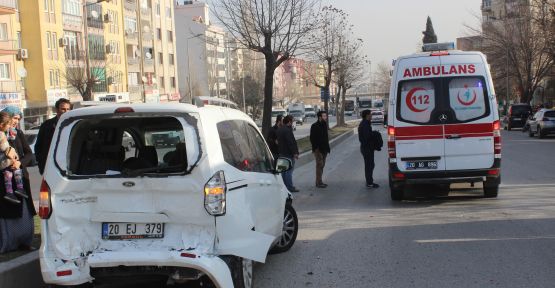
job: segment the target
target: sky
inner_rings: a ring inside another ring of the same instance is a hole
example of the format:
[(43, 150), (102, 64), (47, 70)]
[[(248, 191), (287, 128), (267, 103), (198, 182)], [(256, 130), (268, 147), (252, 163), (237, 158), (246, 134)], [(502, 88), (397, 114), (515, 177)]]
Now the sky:
[(364, 39), (365, 45), (365, 52), (372, 62), (372, 71), (379, 62), (390, 64), (393, 59), (403, 55), (414, 53), (421, 42), (422, 36), (421, 32), (425, 30), (427, 16), (431, 17), (435, 32), (438, 37), (438, 42), (456, 42), (456, 38), (473, 34), (464, 24), (474, 27), (479, 26), (481, 0), (324, 0), (323, 3), (330, 4), (348, 13), (350, 21), (354, 26), (355, 37)]

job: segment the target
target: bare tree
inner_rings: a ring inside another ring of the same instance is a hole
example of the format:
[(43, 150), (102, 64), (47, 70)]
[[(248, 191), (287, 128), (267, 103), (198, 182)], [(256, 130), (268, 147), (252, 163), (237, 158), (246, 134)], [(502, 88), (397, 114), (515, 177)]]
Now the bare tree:
[[(344, 126), (345, 124), (344, 114), (345, 108), (345, 99), (347, 90), (357, 85), (357, 84), (366, 82), (367, 72), (365, 68), (369, 66), (370, 61), (368, 60), (367, 56), (362, 53), (363, 43), (363, 39), (353, 39), (351, 34), (344, 34), (340, 37), (339, 42), (338, 67), (335, 76), (338, 88), (336, 95), (336, 102), (337, 126)], [(341, 99), (341, 105), (339, 109), (339, 102)]]
[(376, 87), (379, 92), (385, 92), (389, 91), (392, 79), (391, 74), (391, 66), (385, 63), (386, 62), (382, 62), (377, 65), (377, 67), (376, 71), (374, 74)]
[(264, 102), (262, 128), (263, 132), (266, 136), (271, 126), (271, 112), (273, 100), (273, 83), (275, 69), (298, 52), (306, 48), (309, 43), (307, 35), (315, 29), (319, 18), (314, 15), (320, 0), (215, 0), (213, 11), (217, 18), (237, 41), (249, 49), (264, 54), (265, 61)]
[[(482, 30), (483, 47), (494, 72), (494, 81), (509, 77), (513, 80), (515, 90), (521, 103), (529, 103), (532, 99), (535, 91), (549, 74), (555, 63), (552, 53), (553, 47), (546, 29), (534, 18), (538, 11), (534, 8), (534, 4), (513, 2), (506, 5), (505, 13), (501, 19), (484, 23)], [(509, 100), (510, 89), (507, 93), (507, 100)], [(531, 0), (534, 2), (543, 0)], [(502, 83), (500, 80), (495, 83)]]
[(67, 84), (67, 86), (72, 88), (79, 92), (85, 102), (92, 100), (92, 93), (95, 86), (102, 85), (106, 87), (107, 76), (109, 72), (109, 65), (106, 57), (99, 54), (91, 54), (89, 61), (88, 70), (86, 60), (87, 54), (79, 49), (72, 50), (66, 50), (64, 59), (60, 68), (59, 66), (60, 76)]
[[(311, 36), (315, 45), (312, 51), (312, 57), (315, 61), (324, 65), (324, 77), (323, 82), (314, 75), (309, 75), (314, 83), (314, 85), (325, 91), (330, 92), (330, 86), (332, 82), (332, 78), (337, 69), (339, 46), (339, 37), (346, 30), (350, 30), (352, 26), (348, 23), (347, 18), (348, 16), (345, 12), (330, 5), (322, 8), (321, 17), (322, 21), (317, 29)], [(324, 110), (328, 112), (329, 98), (324, 98)]]

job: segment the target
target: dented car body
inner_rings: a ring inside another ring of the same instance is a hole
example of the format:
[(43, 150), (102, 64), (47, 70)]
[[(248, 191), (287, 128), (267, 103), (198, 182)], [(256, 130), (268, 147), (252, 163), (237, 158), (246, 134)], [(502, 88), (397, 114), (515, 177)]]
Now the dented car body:
[[(264, 262), (269, 251), (279, 246), (279, 253), (289, 249), (296, 239), (297, 222), (290, 198), (263, 138), (251, 119), (238, 110), (208, 106), (200, 108), (190, 105), (137, 104), (124, 106), (110, 105), (74, 110), (63, 115), (58, 124), (52, 143), (41, 189), (39, 214), (42, 219), (42, 242), (40, 256), (42, 275), (46, 283), (58, 285), (78, 285), (106, 277), (136, 274), (168, 277), (168, 281), (183, 282), (207, 278), (218, 287), (250, 287), (253, 278), (235, 276), (252, 274), (252, 261)], [(177, 140), (165, 145), (156, 145), (155, 135), (169, 134)], [(289, 233), (284, 225), (289, 210), (294, 216), (294, 233)], [(130, 152), (122, 146), (123, 138), (133, 136)], [(278, 160), (281, 171), (289, 169), (288, 163)]]

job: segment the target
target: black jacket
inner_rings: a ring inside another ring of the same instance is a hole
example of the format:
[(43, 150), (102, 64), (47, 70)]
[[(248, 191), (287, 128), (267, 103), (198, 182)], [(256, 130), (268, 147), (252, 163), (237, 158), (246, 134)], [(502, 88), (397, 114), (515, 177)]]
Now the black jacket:
[(359, 135), (360, 148), (363, 153), (368, 152), (372, 152), (374, 151), (373, 147), (372, 138), (372, 129), (371, 122), (368, 120), (362, 120), (359, 125), (358, 128), (358, 137)]
[(279, 156), (282, 157), (293, 158), (293, 156), (299, 154), (297, 143), (293, 133), (292, 127), (284, 125), (277, 130), (277, 135), (279, 151)]
[(270, 150), (273, 155), (278, 155), (279, 153), (279, 148), (277, 143), (277, 130), (280, 128), (276, 125), (274, 125), (270, 130), (268, 134), (267, 141), (268, 145)]
[(318, 149), (321, 153), (326, 154), (330, 152), (329, 140), (328, 133), (328, 126), (326, 122), (322, 121), (318, 121), (313, 123), (311, 127), (310, 134), (310, 140), (312, 147), (313, 152)]
[(44, 174), (45, 165), (53, 136), (58, 121), (58, 117), (54, 117), (42, 123), (40, 127), (35, 145), (35, 154), (40, 174)]
[[(23, 177), (24, 187), (29, 197), (27, 200), (21, 199), (27, 202), (27, 207), (32, 216), (36, 214), (32, 197), (29, 178), (29, 174), (26, 168), (32, 163), (32, 151), (27, 142), (24, 134), (21, 130), (17, 129), (17, 135), (15, 140), (9, 140), (10, 146), (14, 148), (18, 154), (21, 164), (21, 169), (23, 170), (24, 178)], [(15, 205), (6, 201), (0, 201), (0, 218), (20, 218), (22, 215), (22, 204)], [(4, 178), (0, 176), (0, 200), (4, 196), (5, 192)], [(12, 185), (15, 187), (15, 181)]]

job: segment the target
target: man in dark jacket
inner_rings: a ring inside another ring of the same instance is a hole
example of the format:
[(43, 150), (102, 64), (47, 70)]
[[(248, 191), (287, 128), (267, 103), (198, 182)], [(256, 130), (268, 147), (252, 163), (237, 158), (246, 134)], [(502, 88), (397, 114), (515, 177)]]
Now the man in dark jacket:
[(284, 183), (290, 192), (300, 192), (293, 184), (293, 180), (292, 180), (294, 164), (297, 158), (298, 160), (299, 152), (296, 140), (294, 137), (292, 126), (294, 120), (291, 115), (286, 115), (283, 120), (283, 125), (277, 130), (278, 150), (279, 156), (291, 160), (292, 166), (290, 170), (286, 172), (282, 173)]
[(277, 133), (278, 129), (282, 126), (283, 116), (283, 115), (279, 114), (281, 115), (277, 115), (275, 125), (270, 130), (268, 134), (268, 140), (267, 138), (268, 145), (270, 150), (273, 155), (274, 159), (277, 159), (279, 155), (279, 149), (277, 141)]
[(380, 186), (378, 184), (374, 183), (373, 172), (375, 164), (374, 159), (374, 147), (373, 142), (371, 120), (370, 122), (371, 114), (371, 110), (363, 110), (362, 113), (362, 120), (358, 127), (358, 133), (360, 145), (360, 149), (364, 159), (365, 169), (366, 188), (377, 188)]
[(71, 109), (71, 104), (69, 100), (64, 98), (61, 98), (55, 102), (56, 116), (42, 123), (40, 127), (35, 145), (35, 156), (37, 161), (40, 174), (44, 173), (45, 166), (50, 146), (56, 126), (61, 115)]
[(325, 188), (329, 185), (322, 183), (322, 176), (324, 167), (326, 162), (327, 154), (329, 154), (330, 150), (328, 132), (327, 113), (324, 111), (320, 111), (317, 113), (318, 121), (311, 125), (310, 135), (310, 139), (312, 147), (312, 151), (314, 155), (316, 164), (316, 187), (321, 188)]

